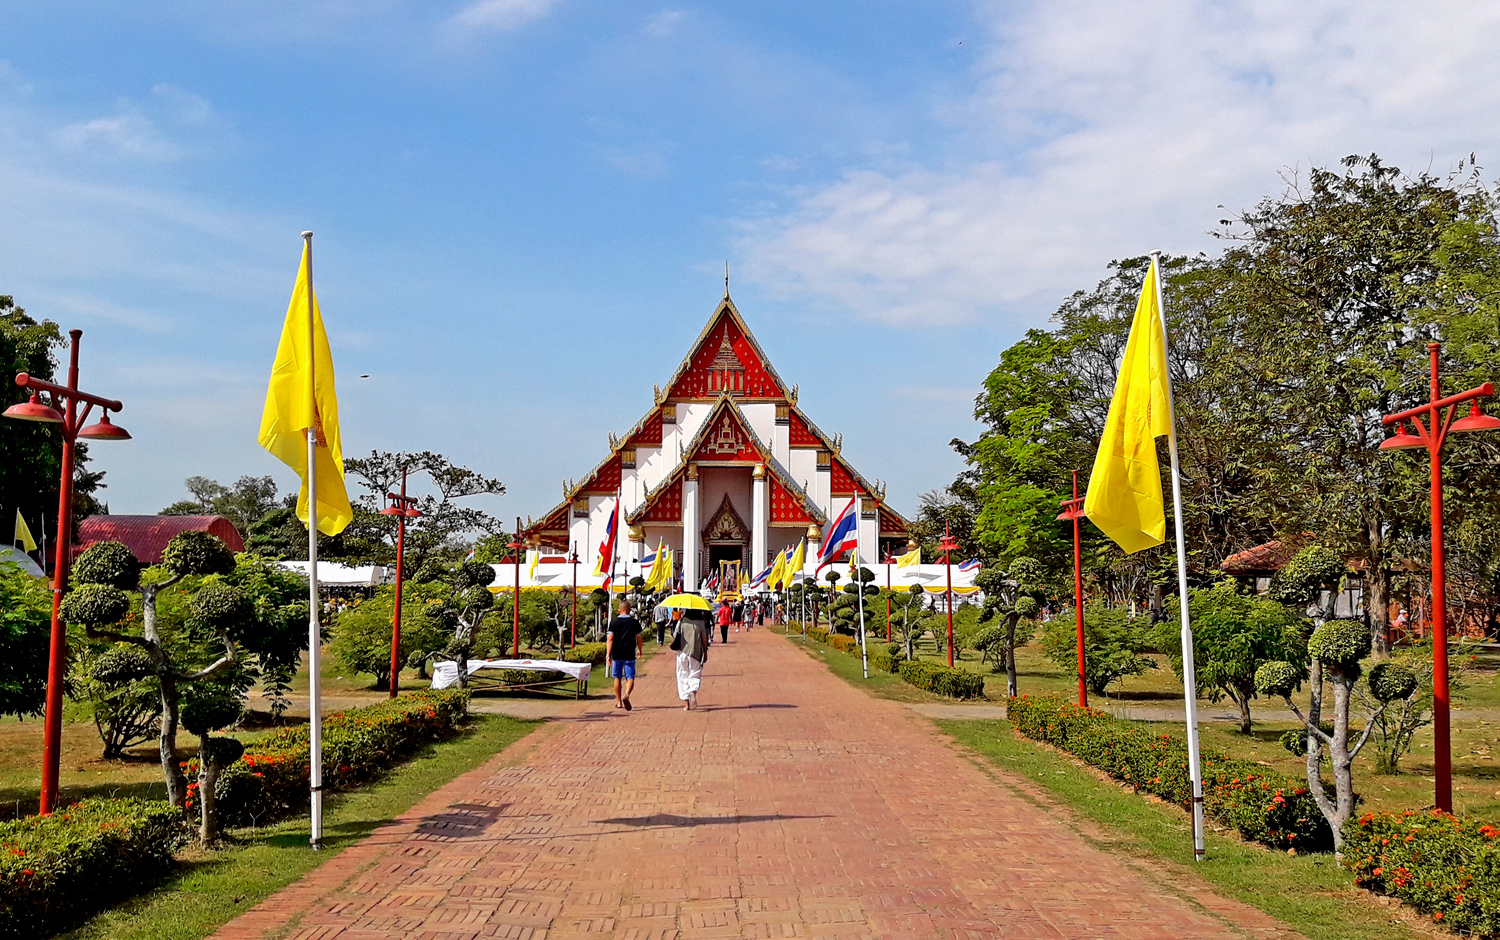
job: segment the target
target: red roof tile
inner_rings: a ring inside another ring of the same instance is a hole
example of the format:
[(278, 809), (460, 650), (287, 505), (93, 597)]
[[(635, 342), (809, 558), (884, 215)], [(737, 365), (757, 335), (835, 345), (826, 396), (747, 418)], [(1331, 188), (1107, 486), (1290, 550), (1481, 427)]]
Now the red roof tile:
[(143, 564), (159, 564), (163, 550), (172, 537), (184, 531), (205, 531), (220, 538), (234, 552), (244, 551), (244, 542), (236, 527), (225, 517), (213, 515), (96, 515), (87, 517), (80, 522), (78, 552), (84, 550), (95, 543), (103, 541), (117, 541), (125, 544)]

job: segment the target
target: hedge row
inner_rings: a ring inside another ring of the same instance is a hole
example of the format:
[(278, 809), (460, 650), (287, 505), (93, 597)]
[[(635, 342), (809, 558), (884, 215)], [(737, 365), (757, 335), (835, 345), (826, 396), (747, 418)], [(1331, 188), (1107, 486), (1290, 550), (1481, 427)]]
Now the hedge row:
[[(1173, 735), (1156, 733), (1059, 698), (1022, 696), (1009, 700), (1008, 715), (1011, 724), (1023, 734), (1065, 750), (1140, 791), (1148, 792), (1190, 810), (1192, 794), (1185, 740)], [(1332, 847), (1331, 833), (1304, 782), (1286, 775), (1271, 773), (1257, 763), (1229, 758), (1206, 749), (1202, 753), (1205, 813), (1238, 831), (1245, 838), (1275, 847), (1324, 850)]]
[(899, 662), (899, 675), (904, 681), (917, 687), (937, 694), (963, 699), (983, 696), (984, 677), (963, 670), (921, 660)]
[[(984, 678), (966, 671), (920, 660), (905, 661), (899, 644), (880, 644), (866, 650), (871, 669), (897, 675), (909, 684), (934, 693), (961, 699), (982, 697), (984, 688)], [(809, 626), (806, 631), (808, 637), (852, 655), (860, 655), (860, 646), (857, 638), (832, 632), (819, 626)]]
[(47, 817), (35, 816), (0, 824), (0, 937), (43, 937), (67, 929), (93, 913), (118, 902), (163, 878), (172, 868), (174, 851), (189, 837), (182, 812), (167, 802), (132, 799), (91, 799), (75, 803)]
[[(323, 720), (323, 786), (329, 790), (347, 790), (368, 782), (426, 744), (452, 734), (467, 714), (468, 691), (459, 689), (413, 691), (389, 701), (328, 715)], [(214, 789), (220, 824), (227, 827), (265, 824), (298, 812), (309, 803), (310, 729), (305, 725), (281, 729), (248, 746), (242, 758), (223, 770)], [(196, 809), (197, 783), (189, 783), (188, 809)], [(189, 779), (196, 778), (196, 759), (188, 764)]]
[(1454, 929), (1468, 930), (1481, 935), (1500, 934), (1500, 828), (1436, 811), (1409, 812), (1402, 814), (1368, 813), (1344, 825), (1344, 863), (1354, 874), (1356, 883), (1374, 892), (1396, 896), (1413, 908)]
[(604, 666), (607, 648), (607, 644), (603, 642), (581, 643), (574, 648), (565, 652), (561, 658), (565, 662), (589, 663), (595, 667)]

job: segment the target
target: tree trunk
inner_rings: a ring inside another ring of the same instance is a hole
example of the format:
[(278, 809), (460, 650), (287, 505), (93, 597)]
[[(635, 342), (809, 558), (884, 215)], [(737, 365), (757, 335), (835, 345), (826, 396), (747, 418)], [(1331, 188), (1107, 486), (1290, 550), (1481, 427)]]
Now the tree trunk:
[(1240, 733), (1247, 735), (1251, 733), (1252, 727), (1249, 691), (1240, 689), (1231, 688), (1227, 690), (1230, 697), (1238, 705), (1240, 712)]
[[(1328, 799), (1322, 783), (1320, 771), (1323, 747), (1322, 740), (1313, 731), (1320, 726), (1323, 689), (1322, 664), (1315, 658), (1310, 665), (1310, 705), (1307, 717), (1307, 740), (1306, 777), (1310, 793), (1319, 809), (1331, 826), (1337, 813), (1336, 807)], [(1334, 836), (1336, 852), (1341, 844), (1341, 835), (1335, 827)]]
[(1389, 615), (1390, 573), (1385, 564), (1385, 540), (1378, 520), (1371, 520), (1366, 524), (1367, 560), (1367, 574), (1366, 581), (1368, 596), (1366, 607), (1369, 615), (1369, 626), (1371, 631), (1373, 652), (1376, 657), (1382, 659), (1389, 655)]
[(1331, 750), (1331, 762), (1335, 785), (1335, 806), (1333, 815), (1325, 814), (1333, 831), (1334, 846), (1336, 857), (1342, 857), (1342, 825), (1353, 815), (1355, 798), (1352, 781), (1352, 755), (1349, 748), (1349, 715), (1352, 681), (1339, 671), (1334, 671), (1333, 677), (1334, 705), (1334, 729)]
[(176, 751), (175, 743), (179, 720), (179, 707), (180, 693), (174, 676), (168, 674), (158, 676), (162, 706), (162, 713), (160, 718), (159, 753), (167, 789), (167, 798), (174, 805), (181, 807), (185, 804), (187, 788), (187, 778), (180, 765)]
[(1013, 612), (1007, 615), (1005, 631), (1005, 649), (1007, 684), (1007, 696), (1013, 698), (1018, 696), (1018, 677), (1015, 659), (1015, 632), (1019, 615)]
[(218, 826), (216, 804), (214, 791), (219, 772), (210, 738), (207, 734), (200, 738), (198, 785), (200, 805), (200, 843), (205, 847), (215, 845), (218, 835)]

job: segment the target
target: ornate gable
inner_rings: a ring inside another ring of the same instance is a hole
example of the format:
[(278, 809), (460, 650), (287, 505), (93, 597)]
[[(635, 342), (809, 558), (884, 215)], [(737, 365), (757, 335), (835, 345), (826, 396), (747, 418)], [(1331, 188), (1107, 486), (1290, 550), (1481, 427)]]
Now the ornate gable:
[(663, 440), (662, 422), (660, 418), (660, 406), (640, 421), (632, 433), (628, 437), (626, 442), (628, 446), (637, 447), (660, 447)]
[(748, 542), (750, 538), (750, 531), (733, 507), (728, 494), (726, 492), (719, 508), (710, 520), (703, 532), (704, 542)]
[(789, 443), (792, 448), (816, 448), (825, 446), (824, 442), (810, 429), (807, 422), (796, 409), (792, 409), (789, 418)]
[(787, 396), (784, 387), (730, 301), (726, 296), (668, 387), (665, 397), (675, 399), (712, 399), (723, 393), (747, 399), (783, 399)]
[(857, 482), (841, 458), (835, 455), (831, 462), (830, 485), (830, 494), (835, 497), (845, 497), (857, 495), (868, 496), (868, 491)]
[(621, 487), (622, 471), (621, 455), (616, 451), (592, 472), (588, 478), (576, 489), (580, 495), (591, 495), (613, 494)]
[(756, 436), (747, 429), (738, 410), (731, 407), (722, 407), (712, 416), (698, 436), (701, 441), (691, 455), (690, 460), (705, 462), (744, 461), (759, 461), (765, 459), (764, 450)]

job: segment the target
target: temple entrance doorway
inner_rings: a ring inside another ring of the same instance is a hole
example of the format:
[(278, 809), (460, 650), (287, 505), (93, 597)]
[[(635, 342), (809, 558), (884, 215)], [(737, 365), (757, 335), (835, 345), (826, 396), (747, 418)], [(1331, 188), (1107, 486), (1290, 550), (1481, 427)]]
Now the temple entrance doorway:
[(711, 576), (720, 570), (720, 563), (724, 561), (740, 562), (743, 569), (744, 544), (712, 544), (708, 546), (708, 571)]

